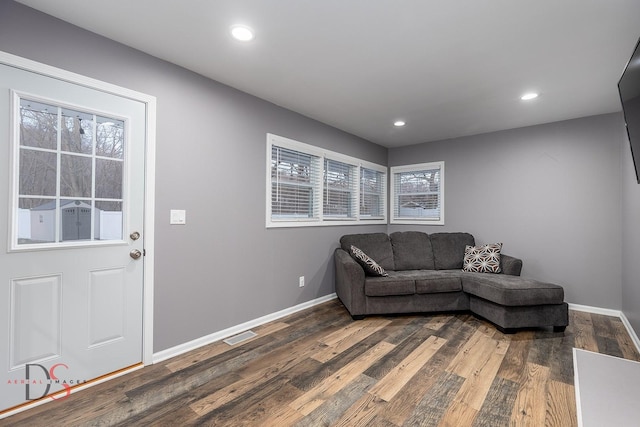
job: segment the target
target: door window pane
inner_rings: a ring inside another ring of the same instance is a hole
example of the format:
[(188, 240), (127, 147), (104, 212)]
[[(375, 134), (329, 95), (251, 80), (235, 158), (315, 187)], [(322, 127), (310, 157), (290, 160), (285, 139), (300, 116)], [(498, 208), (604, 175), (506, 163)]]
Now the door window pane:
[(52, 196), (56, 196), (56, 185), (57, 157), (56, 153), (26, 149), (20, 149), (20, 168), (19, 191), (21, 195)]
[(96, 198), (122, 199), (122, 170), (123, 162), (116, 160), (96, 159)]
[(78, 197), (91, 197), (92, 177), (92, 158), (73, 155), (61, 154), (60, 192), (61, 196)]
[(124, 159), (124, 121), (105, 117), (97, 117), (96, 144), (96, 155), (118, 159)]
[(123, 217), (122, 202), (106, 201), (97, 201), (95, 211), (95, 231), (94, 235), (96, 240), (122, 240), (122, 221)]
[(19, 198), (18, 209), (17, 215), (18, 219), (17, 236), (19, 244), (48, 243), (55, 242), (56, 208), (56, 200), (52, 199)]
[(63, 108), (62, 113), (61, 142), (61, 150), (69, 152), (91, 154), (93, 150), (93, 116), (89, 114)]
[(91, 239), (91, 215), (92, 209), (90, 204), (85, 201), (79, 200), (61, 199), (60, 204), (61, 230), (61, 241), (86, 240)]
[(51, 149), (57, 149), (57, 126), (58, 108), (54, 106), (29, 100), (22, 99), (20, 103), (20, 145), (24, 146)]

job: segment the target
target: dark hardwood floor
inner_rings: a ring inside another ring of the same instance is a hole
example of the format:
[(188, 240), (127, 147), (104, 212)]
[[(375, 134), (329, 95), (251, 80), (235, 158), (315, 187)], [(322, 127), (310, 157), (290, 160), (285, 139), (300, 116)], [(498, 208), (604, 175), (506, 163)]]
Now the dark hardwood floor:
[(259, 336), (234, 346), (219, 342), (78, 392), (63, 401), (49, 403), (0, 421), (0, 425), (51, 426), (176, 426), (195, 425), (228, 426), (560, 426), (577, 426), (573, 370), (572, 348), (576, 347), (634, 360), (640, 357), (621, 321), (617, 318), (574, 311), (570, 311), (570, 325), (563, 334), (550, 330), (529, 330), (510, 335), (503, 335), (491, 325), (468, 314), (453, 314), (369, 317), (361, 321), (353, 321), (338, 301), (334, 300), (254, 329)]

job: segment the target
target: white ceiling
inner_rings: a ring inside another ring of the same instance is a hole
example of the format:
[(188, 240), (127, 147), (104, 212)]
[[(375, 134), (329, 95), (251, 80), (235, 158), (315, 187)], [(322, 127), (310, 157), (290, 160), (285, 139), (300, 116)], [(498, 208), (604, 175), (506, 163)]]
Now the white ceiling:
[[(26, 5), (307, 116), (385, 146), (394, 147), (617, 111), (621, 110), (616, 85), (640, 35), (640, 0), (178, 0), (17, 0)], [(254, 41), (245, 45), (229, 37), (229, 26), (240, 23), (252, 27), (257, 35)], [(531, 90), (540, 91), (540, 98), (526, 103), (519, 99), (520, 95)], [(408, 122), (404, 128), (394, 128), (393, 123), (398, 117)]]

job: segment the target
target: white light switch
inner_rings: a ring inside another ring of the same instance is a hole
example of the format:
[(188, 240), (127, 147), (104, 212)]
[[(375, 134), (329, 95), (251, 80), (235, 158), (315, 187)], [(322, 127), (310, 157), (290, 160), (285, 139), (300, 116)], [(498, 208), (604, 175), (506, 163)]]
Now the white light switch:
[(170, 210), (170, 224), (173, 224), (182, 225), (186, 224), (186, 210)]

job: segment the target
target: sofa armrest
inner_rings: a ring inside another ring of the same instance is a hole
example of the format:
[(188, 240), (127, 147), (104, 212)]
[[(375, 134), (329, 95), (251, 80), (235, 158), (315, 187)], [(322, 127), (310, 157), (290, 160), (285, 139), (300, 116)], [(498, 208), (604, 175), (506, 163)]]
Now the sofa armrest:
[(335, 280), (336, 294), (352, 316), (362, 315), (366, 314), (365, 308), (366, 306), (364, 289), (365, 277), (365, 273), (361, 265), (356, 262), (347, 252), (340, 248), (337, 248), (334, 253), (335, 271)]
[(520, 276), (521, 271), (522, 267), (522, 260), (505, 254), (501, 254), (500, 261), (502, 273), (507, 275)]

